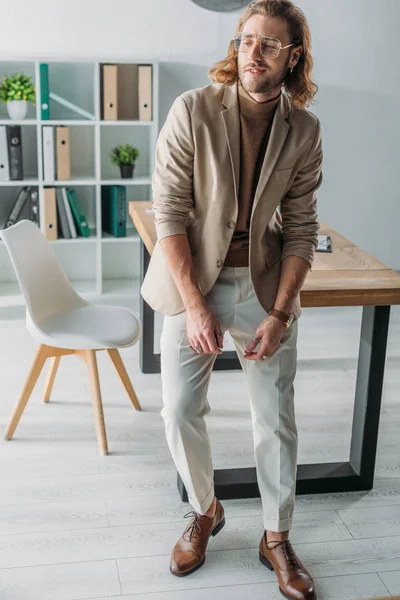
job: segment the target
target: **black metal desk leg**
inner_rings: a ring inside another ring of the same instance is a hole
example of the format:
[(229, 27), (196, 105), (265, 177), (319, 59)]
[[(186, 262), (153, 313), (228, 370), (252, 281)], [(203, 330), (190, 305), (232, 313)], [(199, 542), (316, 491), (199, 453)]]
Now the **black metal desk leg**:
[(382, 392), (384, 376), (388, 330), (390, 315), (390, 306), (364, 306), (363, 311), (355, 398), (350, 455), (350, 464), (359, 476), (360, 482), (358, 489), (373, 489), (374, 476)]
[[(143, 331), (140, 343), (140, 367), (143, 373), (160, 373), (160, 355), (154, 353), (154, 311), (145, 301), (140, 294), (140, 317)], [(142, 240), (140, 243), (140, 284), (142, 283), (150, 261), (150, 256)]]
[[(373, 485), (384, 373), (390, 310), (390, 306), (364, 306), (363, 311), (359, 350), (358, 365), (349, 461), (333, 463), (300, 464), (297, 469), (297, 477), (296, 494), (330, 493), (372, 489)], [(259, 490), (257, 485), (256, 470), (254, 467), (216, 470), (214, 474), (215, 493), (218, 498), (223, 499), (259, 497)], [(188, 501), (187, 492), (178, 473), (178, 489), (183, 501)]]

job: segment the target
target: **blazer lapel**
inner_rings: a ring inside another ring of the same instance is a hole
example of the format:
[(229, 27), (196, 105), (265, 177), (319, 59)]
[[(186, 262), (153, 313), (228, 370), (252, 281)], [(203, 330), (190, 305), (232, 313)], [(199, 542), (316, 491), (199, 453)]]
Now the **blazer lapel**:
[(225, 108), (221, 114), (223, 119), (225, 132), (229, 151), (233, 176), (236, 200), (238, 203), (239, 193), (240, 161), (240, 127), (239, 106), (237, 96), (237, 83), (230, 86), (225, 86), (222, 103)]
[(255, 193), (253, 205), (253, 211), (261, 197), (268, 182), (272, 174), (284, 144), (290, 128), (287, 118), (290, 102), (286, 95), (282, 92), (281, 97), (276, 109), (272, 125), (270, 136), (264, 158), (257, 187)]

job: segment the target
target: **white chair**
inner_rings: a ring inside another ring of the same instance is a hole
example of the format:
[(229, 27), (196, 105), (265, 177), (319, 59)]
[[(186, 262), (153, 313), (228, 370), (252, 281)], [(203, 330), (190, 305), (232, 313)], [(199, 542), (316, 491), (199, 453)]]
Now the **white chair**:
[(51, 360), (43, 398), (48, 403), (61, 357), (62, 355), (74, 354), (84, 361), (88, 368), (93, 407), (99, 448), (102, 454), (108, 454), (108, 448), (96, 356), (96, 351), (105, 350), (109, 355), (135, 409), (142, 410), (117, 348), (125, 348), (134, 344), (140, 339), (142, 331), (140, 321), (134, 313), (122, 307), (92, 305), (76, 293), (58, 262), (50, 245), (38, 227), (30, 221), (24, 220), (9, 228), (1, 231), (0, 236), (3, 240), (8, 251), (26, 303), (26, 322), (28, 330), (40, 344), (22, 392), (5, 432), (5, 440), (11, 440), (47, 358)]

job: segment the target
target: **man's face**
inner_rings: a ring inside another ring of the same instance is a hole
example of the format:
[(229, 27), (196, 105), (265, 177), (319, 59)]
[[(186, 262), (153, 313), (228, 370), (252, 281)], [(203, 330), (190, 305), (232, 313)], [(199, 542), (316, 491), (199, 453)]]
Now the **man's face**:
[[(261, 94), (281, 86), (287, 72), (291, 56), (295, 46), (280, 51), (279, 56), (275, 58), (261, 54), (259, 39), (247, 52), (238, 51), (238, 70), (239, 78), (243, 87), (248, 93), (257, 94)], [(242, 34), (257, 34), (260, 36), (267, 36), (275, 38), (281, 41), (283, 47), (291, 43), (287, 27), (287, 23), (284, 19), (278, 18), (265, 17), (261, 15), (253, 15), (248, 19), (243, 28)], [(248, 70), (252, 67), (257, 67), (257, 72), (252, 72)]]

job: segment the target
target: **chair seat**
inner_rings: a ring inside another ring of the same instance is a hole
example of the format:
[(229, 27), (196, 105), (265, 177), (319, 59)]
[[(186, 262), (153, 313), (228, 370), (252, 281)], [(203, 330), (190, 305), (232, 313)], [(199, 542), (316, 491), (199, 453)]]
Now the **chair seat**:
[(27, 326), (30, 332), (38, 342), (58, 348), (87, 349), (121, 348), (130, 346), (137, 342), (141, 335), (141, 323), (134, 313), (122, 307), (93, 305), (89, 304), (53, 316), (40, 323), (34, 324), (28, 317)]

